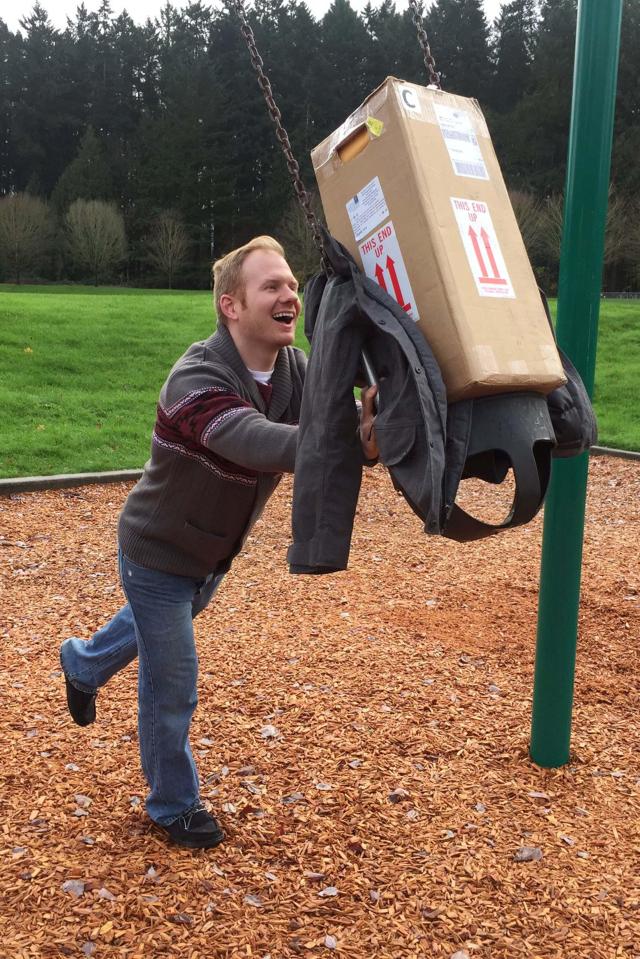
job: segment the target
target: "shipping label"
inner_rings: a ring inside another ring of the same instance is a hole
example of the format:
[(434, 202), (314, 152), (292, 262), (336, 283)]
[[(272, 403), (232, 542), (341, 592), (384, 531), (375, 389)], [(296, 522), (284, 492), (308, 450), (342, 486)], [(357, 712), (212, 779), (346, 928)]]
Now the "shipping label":
[(348, 201), (346, 206), (356, 241), (359, 241), (390, 216), (379, 179), (376, 177)]
[(484, 297), (515, 298), (515, 294), (493, 224), (487, 204), (480, 201), (451, 197), (451, 201), (454, 214), (471, 271), (479, 294)]
[(420, 318), (402, 254), (393, 223), (390, 221), (358, 245), (365, 274), (371, 278), (394, 299), (409, 316), (416, 321)]
[(434, 107), (438, 121), (450, 158), (455, 175), (477, 179), (490, 180), (470, 116), (466, 111), (434, 102)]

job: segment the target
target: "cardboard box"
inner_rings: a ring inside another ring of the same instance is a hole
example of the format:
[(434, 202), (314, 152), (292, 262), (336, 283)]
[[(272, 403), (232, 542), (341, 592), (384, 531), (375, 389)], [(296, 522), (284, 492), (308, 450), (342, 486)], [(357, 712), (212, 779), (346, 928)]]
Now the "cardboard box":
[(484, 118), (476, 101), (388, 77), (340, 127), (312, 151), (312, 159), (329, 230), (344, 244), (365, 272), (389, 292), (417, 322), (438, 359), (451, 400), (508, 391), (533, 390), (546, 393), (565, 381), (561, 364)]

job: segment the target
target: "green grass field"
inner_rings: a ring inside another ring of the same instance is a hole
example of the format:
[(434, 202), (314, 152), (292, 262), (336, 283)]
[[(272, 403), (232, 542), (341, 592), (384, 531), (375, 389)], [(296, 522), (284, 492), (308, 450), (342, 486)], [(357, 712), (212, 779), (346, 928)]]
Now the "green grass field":
[[(0, 287), (0, 402), (3, 413), (0, 477), (69, 473), (141, 467), (147, 458), (158, 393), (168, 369), (190, 343), (209, 335), (214, 324), (211, 296), (208, 292), (139, 290), (83, 287)], [(596, 392), (601, 445), (640, 450), (640, 420), (637, 401), (640, 364), (640, 301), (602, 301)], [(296, 343), (303, 348), (306, 344), (300, 323)]]
[(640, 451), (640, 300), (601, 300), (594, 398), (594, 405), (598, 419), (600, 445), (622, 449)]
[[(0, 404), (4, 412), (0, 456), (0, 477), (10, 477), (142, 467), (148, 456), (158, 394), (169, 368), (192, 342), (209, 336), (215, 325), (211, 294), (206, 291), (154, 291), (111, 288), (2, 286), (0, 292)], [(297, 338), (301, 347), (304, 337), (300, 328)]]

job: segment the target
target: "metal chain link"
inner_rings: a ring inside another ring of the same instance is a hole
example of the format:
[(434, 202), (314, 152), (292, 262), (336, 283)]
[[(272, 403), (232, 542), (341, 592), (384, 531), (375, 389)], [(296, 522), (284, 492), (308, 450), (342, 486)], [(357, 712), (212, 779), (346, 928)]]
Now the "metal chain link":
[(409, 0), (409, 4), (412, 12), (412, 19), (417, 31), (418, 41), (421, 47), (423, 54), (425, 66), (431, 84), (441, 89), (440, 75), (437, 71), (435, 61), (432, 55), (426, 32), (425, 33), (420, 10), (418, 4), (418, 0)]
[(270, 116), (275, 127), (277, 138), (282, 148), (295, 192), (313, 236), (314, 242), (320, 254), (323, 266), (327, 271), (327, 263), (325, 255), (321, 226), (311, 207), (310, 197), (301, 179), (299, 166), (293, 154), (288, 135), (282, 123), (281, 113), (275, 102), (270, 82), (264, 71), (264, 63), (257, 49), (254, 35), (251, 27), (247, 20), (243, 0), (228, 0), (229, 6), (233, 8), (239, 19), (241, 32), (249, 51), (250, 58), (258, 79)]

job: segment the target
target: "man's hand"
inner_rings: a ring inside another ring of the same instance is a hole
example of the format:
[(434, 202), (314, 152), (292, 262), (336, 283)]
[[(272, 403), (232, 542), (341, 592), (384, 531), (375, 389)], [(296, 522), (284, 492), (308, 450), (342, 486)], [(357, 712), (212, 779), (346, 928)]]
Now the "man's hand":
[(364, 457), (368, 460), (377, 460), (379, 453), (375, 432), (375, 410), (374, 401), (379, 388), (375, 385), (361, 390), (361, 401), (362, 405), (360, 419), (360, 436)]

